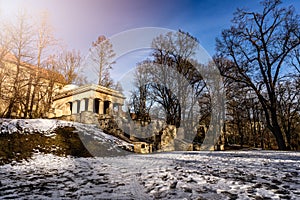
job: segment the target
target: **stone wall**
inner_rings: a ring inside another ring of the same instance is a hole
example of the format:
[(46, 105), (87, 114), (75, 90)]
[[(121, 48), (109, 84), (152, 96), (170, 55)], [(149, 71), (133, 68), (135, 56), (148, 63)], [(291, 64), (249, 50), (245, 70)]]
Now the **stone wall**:
[(134, 152), (139, 153), (145, 154), (148, 153), (152, 153), (152, 144), (151, 144), (144, 142), (133, 142), (134, 146)]
[(174, 151), (175, 149), (175, 139), (177, 134), (176, 133), (176, 127), (173, 125), (167, 125), (164, 130), (162, 130), (160, 145), (160, 151)]

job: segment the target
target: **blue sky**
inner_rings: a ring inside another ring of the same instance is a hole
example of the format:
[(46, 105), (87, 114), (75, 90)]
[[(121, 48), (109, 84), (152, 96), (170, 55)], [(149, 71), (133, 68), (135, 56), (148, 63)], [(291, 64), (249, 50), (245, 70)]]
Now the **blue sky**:
[[(176, 30), (181, 29), (198, 38), (203, 48), (212, 56), (215, 52), (215, 40), (220, 34), (222, 30), (230, 26), (234, 11), (238, 8), (247, 8), (251, 10), (255, 10), (260, 9), (258, 0), (159, 0), (0, 0), (0, 16), (10, 16), (15, 15), (20, 9), (25, 10), (35, 18), (38, 17), (40, 12), (47, 11), (49, 15), (50, 22), (54, 26), (56, 37), (62, 40), (68, 49), (77, 49), (87, 56), (88, 50), (92, 42), (100, 35), (105, 35), (109, 37), (124, 31), (136, 28), (147, 27), (158, 27)], [(294, 0), (284, 0), (284, 5), (293, 5), (300, 14), (300, 1)], [(133, 65), (128, 59), (123, 61), (122, 65)], [(112, 76), (119, 76), (117, 70)]]

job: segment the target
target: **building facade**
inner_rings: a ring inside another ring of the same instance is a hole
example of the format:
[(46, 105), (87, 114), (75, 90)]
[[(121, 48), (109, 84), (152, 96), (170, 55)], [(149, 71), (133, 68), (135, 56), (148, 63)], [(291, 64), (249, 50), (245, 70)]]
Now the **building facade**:
[(40, 67), (24, 62), (18, 61), (16, 57), (10, 53), (8, 53), (4, 56), (0, 57), (0, 116), (8, 118), (33, 118), (46, 117), (45, 114), (50, 108), (52, 97), (62, 88), (65, 83), (65, 79), (61, 74), (54, 70), (48, 69), (41, 66)]
[(93, 84), (85, 85), (79, 87), (74, 85), (67, 85), (55, 96), (53, 100), (52, 107), (48, 113), (49, 118), (55, 118), (68, 117), (69, 120), (81, 122), (86, 123), (93, 123), (94, 118), (89, 121), (90, 117), (97, 116), (106, 116), (104, 115), (110, 116), (115, 113), (116, 114), (123, 113), (121, 108), (124, 104), (125, 97), (122, 94), (115, 90), (97, 85)]

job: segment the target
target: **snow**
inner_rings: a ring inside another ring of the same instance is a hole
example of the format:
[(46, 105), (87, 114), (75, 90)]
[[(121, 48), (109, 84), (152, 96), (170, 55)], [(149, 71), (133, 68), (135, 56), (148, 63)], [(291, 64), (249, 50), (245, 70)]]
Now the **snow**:
[(252, 151), (232, 152), (177, 152), (150, 154), (146, 155), (131, 154), (126, 156), (85, 158), (61, 157), (48, 154), (36, 153), (29, 161), (16, 162), (0, 166), (0, 198), (36, 199), (199, 199), (296, 199), (300, 199), (300, 152), (292, 152)]
[(104, 144), (113, 144), (106, 147), (116, 150), (114, 157), (93, 157), (85, 158), (68, 156), (62, 157), (51, 154), (45, 154), (37, 151), (29, 159), (11, 162), (0, 166), (0, 199), (219, 199), (295, 199), (300, 199), (300, 152), (260, 151), (236, 151), (214, 152), (203, 151), (199, 152), (179, 152), (157, 153), (144, 155), (131, 153), (127, 155), (123, 154), (119, 146), (131, 147), (130, 144), (105, 133), (94, 125), (87, 125), (71, 122), (41, 119), (29, 120), (16, 120), (0, 119), (1, 134), (23, 134), (40, 133), (50, 137), (55, 137), (55, 129), (59, 127), (75, 127), (87, 149), (92, 152), (86, 140), (86, 136)]
[(63, 92), (75, 89), (79, 87), (78, 85), (70, 84), (69, 84), (65, 86), (61, 89), (60, 93), (61, 92)]
[(50, 134), (53, 130), (60, 126), (69, 126), (70, 122), (61, 121), (49, 119), (0, 119), (0, 123), (1, 127), (0, 134), (7, 133), (11, 134), (16, 133), (22, 133), (29, 134), (34, 132), (38, 132), (43, 133), (46, 135)]
[[(118, 147), (122, 147), (128, 149), (133, 148), (132, 145), (128, 143), (113, 136), (106, 134), (100, 129), (95, 125), (81, 124), (81, 123), (66, 121), (51, 119), (0, 119), (0, 134), (15, 134), (13, 133), (25, 134), (40, 133), (48, 137), (52, 137), (55, 136), (54, 130), (60, 127), (74, 127), (77, 131), (83, 142), (86, 136), (92, 136), (96, 141), (113, 143), (113, 149), (118, 151)], [(86, 147), (89, 151), (89, 147), (87, 143)]]

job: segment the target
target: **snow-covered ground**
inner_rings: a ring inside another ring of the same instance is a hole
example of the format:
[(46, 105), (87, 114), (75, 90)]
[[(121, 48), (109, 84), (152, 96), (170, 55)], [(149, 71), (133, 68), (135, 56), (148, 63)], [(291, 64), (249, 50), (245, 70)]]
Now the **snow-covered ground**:
[(246, 151), (241, 152), (176, 152), (142, 155), (132, 154), (127, 156), (86, 158), (60, 157), (49, 154), (36, 153), (29, 161), (15, 162), (0, 166), (0, 198), (33, 199), (219, 199), (300, 199), (300, 152)]
[(37, 151), (25, 160), (13, 160), (4, 165), (0, 165), (0, 199), (218, 199), (300, 199), (300, 152), (251, 151), (201, 152), (176, 152), (141, 155), (131, 153), (127, 156), (119, 147), (132, 147), (127, 142), (106, 134), (95, 126), (54, 120), (16, 120), (0, 119), (0, 136), (15, 134), (19, 138), (18, 134), (42, 134), (47, 137), (57, 137), (55, 130), (60, 127), (74, 127), (87, 149), (94, 155), (105, 155), (98, 151), (94, 152), (95, 144), (89, 145), (91, 139), (97, 141), (96, 146), (101, 146), (100, 150), (110, 154), (114, 152), (114, 157), (76, 157), (68, 156), (62, 157)]
[(87, 149), (92, 155), (97, 155), (102, 153), (95, 151), (91, 145), (88, 145), (92, 137), (96, 141), (103, 145), (109, 146), (108, 152), (112, 152), (123, 153), (122, 149), (132, 149), (133, 145), (126, 142), (111, 135), (106, 134), (100, 129), (96, 125), (90, 124), (83, 124), (75, 122), (66, 121), (50, 119), (0, 119), (0, 136), (4, 134), (31, 134), (38, 133), (44, 136), (49, 137), (55, 137), (56, 133), (55, 132), (56, 129), (64, 127), (74, 127), (76, 130), (76, 132)]

